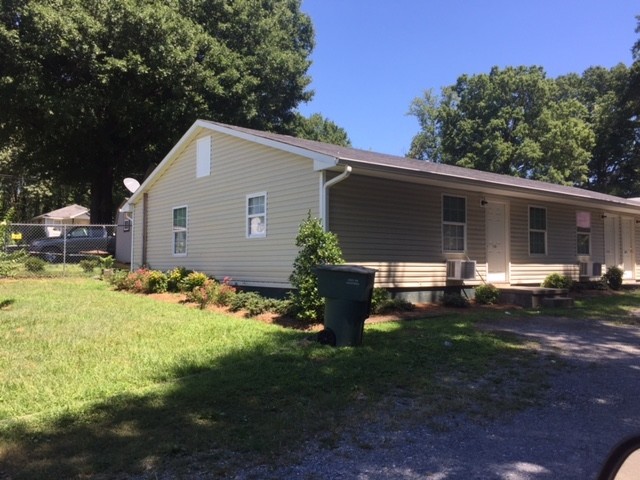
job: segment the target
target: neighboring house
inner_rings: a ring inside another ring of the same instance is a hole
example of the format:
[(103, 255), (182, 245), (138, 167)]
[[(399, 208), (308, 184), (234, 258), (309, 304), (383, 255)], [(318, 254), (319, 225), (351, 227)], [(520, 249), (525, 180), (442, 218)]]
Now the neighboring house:
[(428, 291), (451, 285), (476, 285), (484, 281), (506, 285), (538, 285), (550, 273), (568, 274), (575, 279), (601, 276), (606, 266), (619, 265), (627, 282), (639, 279), (637, 223), (640, 219), (640, 203), (586, 190), (326, 144), (200, 120), (191, 127), (123, 207), (133, 219), (132, 268), (142, 265), (164, 270), (177, 266), (203, 271), (220, 279), (228, 277), (241, 286), (286, 288), (297, 251), (295, 240), (299, 225), (309, 215), (323, 219), (326, 228), (337, 234), (346, 262), (377, 268), (376, 285), (401, 292)]
[(40, 223), (45, 225), (45, 232), (48, 237), (59, 237), (62, 233), (61, 225), (68, 225), (72, 224), (81, 225), (86, 225), (90, 224), (90, 214), (88, 208), (75, 204), (73, 204), (38, 216), (33, 218), (34, 223)]

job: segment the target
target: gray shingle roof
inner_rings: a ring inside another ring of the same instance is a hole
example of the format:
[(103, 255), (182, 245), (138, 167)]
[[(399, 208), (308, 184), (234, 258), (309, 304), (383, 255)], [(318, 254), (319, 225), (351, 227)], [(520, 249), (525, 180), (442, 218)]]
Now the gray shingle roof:
[(559, 195), (567, 195), (573, 197), (623, 205), (640, 208), (640, 204), (620, 197), (587, 190), (580, 188), (561, 185), (487, 172), (461, 167), (431, 162), (335, 145), (279, 134), (255, 130), (213, 122), (206, 122), (243, 133), (333, 157), (341, 163), (349, 163), (356, 162), (365, 165), (378, 166), (400, 171), (412, 171), (418, 174), (430, 174), (444, 179), (451, 178), (482, 184), (492, 185), (521, 190)]

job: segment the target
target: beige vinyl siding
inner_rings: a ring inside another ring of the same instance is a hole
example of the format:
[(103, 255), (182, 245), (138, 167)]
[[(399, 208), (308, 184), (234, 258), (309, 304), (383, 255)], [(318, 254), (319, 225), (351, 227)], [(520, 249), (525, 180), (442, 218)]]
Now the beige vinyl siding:
[[(570, 276), (577, 280), (579, 272), (576, 238), (576, 211), (587, 211), (591, 213), (591, 254), (588, 260), (596, 262), (604, 262), (604, 239), (603, 222), (600, 211), (574, 206), (548, 202), (517, 199), (511, 199), (510, 204), (510, 221), (511, 227), (510, 234), (511, 262), (510, 283), (515, 284), (540, 284), (546, 276), (552, 273), (558, 273)], [(547, 253), (543, 255), (529, 255), (529, 207), (541, 207), (546, 209), (547, 229)]]
[(483, 277), (486, 269), (484, 233), (484, 211), (480, 204), (482, 197), (478, 194), (461, 191), (454, 188), (447, 189), (353, 174), (350, 177), (334, 186), (329, 193), (329, 210), (330, 230), (337, 234), (346, 262), (377, 268), (376, 281), (377, 286), (403, 288), (440, 286), (446, 284), (446, 259), (465, 258), (465, 254), (444, 254), (442, 250), (442, 194), (465, 197), (467, 213), (466, 224), (466, 254), (470, 259), (478, 261), (478, 269)]
[[(196, 179), (196, 138), (189, 142), (166, 171), (158, 178), (149, 191), (147, 254), (148, 263), (152, 268), (165, 270), (179, 265), (205, 272), (218, 278), (229, 277), (235, 282), (257, 284), (287, 284), (297, 250), (294, 243), (299, 225), (310, 211), (313, 216), (318, 216), (319, 173), (313, 171), (312, 161), (281, 151), (218, 133), (213, 133), (212, 145), (213, 157), (211, 175)], [(246, 195), (267, 193), (267, 232), (265, 238), (246, 238)], [(187, 256), (173, 257), (171, 247), (171, 209), (177, 206), (188, 206)], [(140, 226), (136, 225), (136, 245), (140, 244)]]

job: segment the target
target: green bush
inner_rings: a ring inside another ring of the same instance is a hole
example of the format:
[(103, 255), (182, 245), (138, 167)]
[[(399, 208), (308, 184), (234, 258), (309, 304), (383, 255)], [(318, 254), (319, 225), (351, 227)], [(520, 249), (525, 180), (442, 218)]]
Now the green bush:
[(289, 310), (290, 302), (287, 300), (280, 300), (271, 298), (267, 298), (262, 296), (256, 292), (237, 292), (231, 300), (229, 305), (229, 309), (234, 312), (245, 310), (247, 316), (256, 316), (266, 312), (271, 312), (280, 314), (284, 314)]
[(162, 271), (152, 270), (148, 272), (146, 289), (145, 293), (163, 293), (167, 291), (167, 286), (168, 282), (167, 277)]
[(36, 257), (29, 257), (24, 260), (24, 266), (27, 271), (35, 273), (39, 272), (43, 272), (45, 269), (46, 262), (40, 258)]
[(99, 261), (102, 269), (110, 269), (114, 267), (115, 261), (113, 257), (114, 256), (109, 255), (104, 257), (99, 257)]
[(606, 273), (602, 276), (603, 283), (613, 290), (619, 290), (622, 285), (623, 275), (624, 273), (622, 269), (616, 266), (612, 266), (607, 269)]
[(445, 292), (442, 298), (442, 304), (447, 307), (464, 308), (469, 307), (469, 301), (458, 292)]
[(290, 277), (291, 284), (295, 288), (290, 297), (292, 311), (296, 318), (305, 321), (322, 321), (324, 313), (324, 301), (318, 292), (317, 279), (312, 270), (316, 266), (326, 264), (340, 264), (344, 263), (336, 234), (325, 231), (319, 219), (311, 217), (309, 212), (307, 219), (300, 225), (295, 244), (300, 249), (293, 265), (293, 271)]
[(225, 277), (222, 283), (218, 284), (214, 296), (213, 303), (218, 306), (229, 306), (233, 299), (237, 293), (235, 288), (230, 284), (231, 280), (229, 277)]
[(491, 305), (497, 303), (500, 295), (500, 292), (498, 288), (491, 284), (484, 284), (476, 287), (475, 290), (475, 298), (476, 302), (480, 304)]
[(32, 257), (24, 250), (19, 250), (19, 251), (11, 253), (0, 252), (0, 278), (5, 277), (11, 277), (15, 275), (22, 265), (26, 263), (28, 259), (37, 257)]
[(195, 288), (204, 286), (209, 278), (205, 273), (199, 272), (190, 272), (180, 283), (180, 289), (185, 292), (189, 292), (195, 289)]
[(573, 280), (568, 276), (557, 273), (552, 273), (545, 278), (541, 285), (542, 287), (547, 288), (554, 288), (571, 289), (573, 282)]
[(166, 272), (167, 280), (167, 290), (170, 292), (179, 292), (181, 288), (181, 283), (192, 271), (187, 269), (184, 267), (177, 267), (173, 269)]
[(100, 263), (100, 261), (96, 258), (88, 258), (81, 260), (78, 264), (85, 273), (91, 273)]
[(207, 278), (201, 286), (195, 286), (190, 290), (186, 291), (186, 297), (187, 301), (197, 303), (201, 309), (205, 309), (207, 305), (213, 303), (218, 285), (215, 280)]
[(412, 303), (400, 298), (392, 298), (391, 294), (386, 289), (380, 288), (374, 288), (372, 293), (371, 310), (371, 314), (383, 314), (391, 312), (404, 311), (409, 311), (413, 310), (414, 306)]

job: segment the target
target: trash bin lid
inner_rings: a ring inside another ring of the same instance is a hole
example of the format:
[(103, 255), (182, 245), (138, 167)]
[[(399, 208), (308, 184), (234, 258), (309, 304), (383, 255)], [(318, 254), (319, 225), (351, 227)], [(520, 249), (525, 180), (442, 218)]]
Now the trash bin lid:
[(378, 270), (356, 265), (337, 265), (331, 264), (329, 265), (318, 265), (314, 267), (314, 269), (348, 273), (353, 273), (366, 275), (375, 274)]

